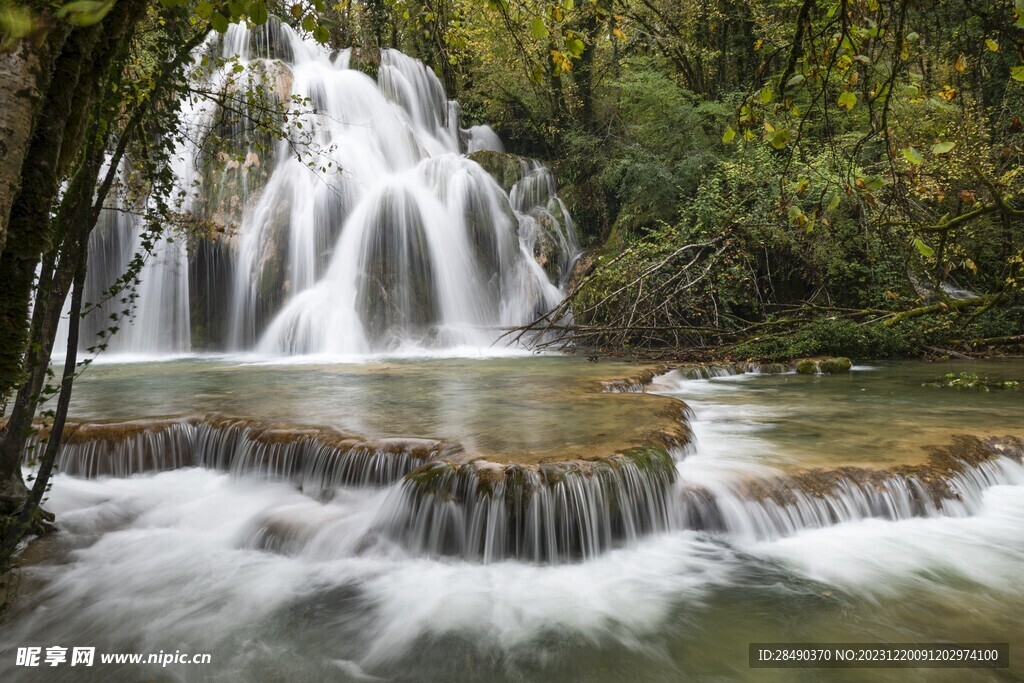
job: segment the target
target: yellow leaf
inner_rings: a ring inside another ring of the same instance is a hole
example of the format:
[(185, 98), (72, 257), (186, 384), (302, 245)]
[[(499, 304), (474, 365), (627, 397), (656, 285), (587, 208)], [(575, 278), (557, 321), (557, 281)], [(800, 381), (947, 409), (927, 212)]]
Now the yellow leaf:
[(961, 73), (965, 71), (967, 66), (965, 57), (961, 54), (962, 55), (958, 55), (954, 63), (954, 67), (956, 71)]
[(998, 52), (1000, 49), (998, 43), (994, 40), (988, 37), (985, 41), (987, 48), (992, 52)]

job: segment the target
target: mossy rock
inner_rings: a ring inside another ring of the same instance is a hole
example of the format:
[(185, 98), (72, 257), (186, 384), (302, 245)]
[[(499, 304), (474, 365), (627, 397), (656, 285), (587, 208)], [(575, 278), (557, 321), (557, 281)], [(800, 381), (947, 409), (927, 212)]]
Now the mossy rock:
[(513, 186), (522, 178), (523, 172), (522, 162), (519, 157), (511, 154), (490, 150), (479, 150), (467, 156), (474, 161), (493, 177), (496, 181), (506, 192), (510, 192)]
[(349, 68), (359, 71), (376, 80), (378, 75), (380, 64), (380, 50), (354, 47), (350, 53), (349, 62)]
[(677, 473), (675, 462), (672, 457), (664, 447), (646, 446), (629, 449), (620, 454), (643, 472), (649, 474), (661, 474), (668, 477), (670, 481), (674, 481)]
[(808, 359), (797, 361), (796, 368), (796, 373), (804, 375), (814, 375), (818, 373), (818, 365), (814, 360)]
[(850, 372), (852, 365), (852, 361), (846, 357), (836, 357), (823, 360), (818, 363), (818, 369), (823, 374), (841, 374)]

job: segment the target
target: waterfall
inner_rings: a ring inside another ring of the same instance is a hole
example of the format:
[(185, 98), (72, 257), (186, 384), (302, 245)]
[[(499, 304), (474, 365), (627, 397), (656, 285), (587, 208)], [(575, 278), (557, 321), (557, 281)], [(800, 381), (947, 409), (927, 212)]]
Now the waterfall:
[[(127, 207), (116, 206), (102, 210), (99, 224), (90, 236), (85, 301), (98, 306), (83, 321), (81, 332), (83, 348), (93, 345), (102, 338), (107, 342), (107, 352), (130, 354), (180, 354), (190, 351), (190, 313), (188, 303), (187, 255), (184, 241), (169, 235), (158, 239), (150, 251), (138, 276), (138, 284), (116, 293), (107, 292), (127, 270), (130, 262), (136, 255), (145, 253), (144, 235), (140, 221)], [(112, 336), (100, 335), (114, 324), (120, 329)], [(128, 318), (121, 317), (118, 313), (129, 310)]]
[[(505, 328), (524, 324), (558, 304), (579, 247), (572, 220), (557, 192), (551, 171), (537, 162), (522, 160), (519, 182), (506, 189), (466, 154), (501, 151), (501, 140), (488, 126), (461, 127), (459, 104), (448, 100), (438, 77), (421, 62), (389, 48), (374, 56), (348, 50), (332, 53), (274, 18), (263, 26), (232, 25), (222, 37), (212, 34), (197, 52), (194, 78), (202, 89), (237, 96), (228, 108), (201, 98), (182, 102), (182, 125), (188, 133), (176, 149), (174, 167), (182, 198), (178, 210), (205, 225), (220, 225), (216, 234), (161, 239), (139, 280), (134, 317), (108, 346), (115, 352), (165, 354), (200, 349), (254, 350), (267, 354), (367, 354), (404, 348), (489, 347)], [(98, 300), (141, 246), (140, 227), (126, 212), (107, 211), (90, 245), (89, 292)], [(288, 110), (277, 122), (290, 132), (290, 140), (278, 140), (245, 124), (248, 112)], [(82, 347), (93, 346), (115, 305), (101, 307), (88, 321)], [(228, 61), (217, 69), (200, 60), (205, 53)]]
[[(122, 477), (194, 466), (229, 472), (233, 475), (287, 480), (296, 483), (305, 494), (320, 499), (330, 498), (339, 486), (376, 487), (391, 485), (429, 460), (455, 452), (451, 445), (426, 439), (386, 439), (368, 440), (324, 428), (269, 424), (254, 420), (213, 415), (201, 417), (169, 420), (146, 420), (117, 423), (68, 423), (55, 463), (58, 472), (85, 478), (108, 476)], [(42, 430), (26, 444), (25, 465), (32, 466), (45, 450), (46, 430)]]
[(418, 555), (456, 555), (473, 561), (492, 562), (510, 558), (543, 563), (554, 563), (591, 558), (616, 546), (634, 544), (640, 537), (673, 527), (674, 508), (671, 485), (676, 472), (669, 454), (655, 449), (640, 449), (636, 452), (591, 463), (562, 463), (532, 467), (513, 465), (505, 467), (487, 463), (475, 463), (454, 467), (444, 462), (427, 465), (409, 475), (398, 490), (387, 518), (381, 522), (384, 532)]
[(681, 490), (682, 527), (718, 533), (741, 540), (770, 540), (793, 535), (802, 530), (873, 518), (896, 520), (937, 516), (964, 517), (979, 513), (983, 491), (995, 485), (1024, 485), (1024, 468), (1019, 462), (1024, 450), (1018, 447), (1013, 453), (996, 455), (990, 460), (958, 465), (960, 470), (952, 474), (920, 467), (905, 473), (885, 471), (879, 472), (852, 469), (757, 480), (731, 478), (688, 480)]
[(453, 555), (484, 563), (511, 558), (547, 564), (591, 558), (614, 547), (634, 545), (642, 536), (674, 530), (693, 529), (736, 541), (767, 540), (793, 535), (800, 531), (871, 518), (894, 520), (938, 516), (963, 517), (978, 513), (984, 491), (995, 485), (1024, 485), (1024, 439), (979, 439), (963, 437), (947, 450), (937, 452), (924, 465), (878, 470), (852, 468), (755, 477), (691, 472), (685, 467), (685, 453), (674, 454), (681, 462), (678, 473), (669, 454), (649, 449), (592, 463), (563, 463), (534, 467), (489, 465), (481, 462), (456, 467), (444, 462), (429, 463), (405, 477), (381, 525), (384, 532), (418, 555)]
[[(479, 563), (510, 559), (554, 564), (593, 558), (616, 547), (631, 546), (647, 535), (692, 529), (734, 541), (759, 541), (791, 536), (801, 531), (872, 518), (903, 520), (918, 517), (963, 517), (979, 513), (984, 492), (996, 485), (1024, 485), (1024, 438), (959, 438), (949, 447), (934, 450), (925, 463), (880, 469), (847, 467), (786, 473), (773, 470), (745, 473), (688, 463), (688, 451), (682, 446), (636, 448), (601, 459), (533, 464), (500, 464), (472, 458), (456, 444), (422, 439), (365, 439), (328, 428), (270, 424), (254, 420), (215, 416), (105, 424), (69, 423), (56, 463), (58, 471), (78, 477), (121, 477), (188, 467), (202, 467), (244, 476), (291, 482), (308, 497), (327, 502), (341, 488), (392, 488), (370, 535), (386, 538), (418, 556), (455, 556)], [(281, 518), (258, 529), (258, 548), (302, 550), (296, 529), (309, 524)], [(39, 458), (45, 443), (45, 430), (29, 443), (25, 456), (27, 466)]]

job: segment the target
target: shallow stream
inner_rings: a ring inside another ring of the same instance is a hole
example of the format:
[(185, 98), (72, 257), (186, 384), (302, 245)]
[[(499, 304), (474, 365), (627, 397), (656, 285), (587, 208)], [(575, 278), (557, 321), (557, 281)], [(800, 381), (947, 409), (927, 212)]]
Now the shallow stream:
[[(899, 519), (858, 519), (771, 535), (668, 527), (582, 561), (542, 564), (509, 559), (491, 563), (417, 554), (380, 531), (402, 487), (341, 487), (328, 500), (304, 495), (293, 483), (193, 467), (121, 478), (56, 476), (47, 505), (57, 516), (62, 532), (27, 548), (19, 588), (0, 636), (0, 679), (49, 680), (47, 671), (12, 667), (17, 646), (95, 646), (98, 652), (210, 652), (211, 665), (95, 667), (74, 680), (147, 680), (814, 681), (1013, 681), (1022, 675), (1024, 592), (1024, 468), (1008, 459), (997, 478), (964, 493), (977, 504), (951, 505), (940, 515)], [(442, 438), (494, 459), (519, 452), (580, 454), (628, 445), (668, 398), (597, 393), (603, 380), (637, 374), (636, 366), (565, 358), (514, 357), (493, 359), (382, 360), (365, 364), (270, 363), (244, 357), (95, 366), (77, 384), (72, 416), (95, 421), (221, 413), (300, 424), (327, 425), (363, 435)], [(664, 375), (651, 387), (689, 404), (694, 443), (676, 453), (678, 476), (672, 487), (707, 486), (815, 467), (881, 467), (924, 461), (924, 446), (948, 444), (954, 434), (1024, 435), (1024, 394), (1009, 391), (967, 392), (921, 386), (950, 370), (1021, 379), (1024, 361), (952, 364), (884, 363), (836, 376), (746, 374), (699, 381)], [(1011, 670), (914, 669), (841, 671), (749, 669), (748, 642), (1010, 642)], [(297, 543), (269, 548), (259, 534), (274, 527), (303, 528)]]

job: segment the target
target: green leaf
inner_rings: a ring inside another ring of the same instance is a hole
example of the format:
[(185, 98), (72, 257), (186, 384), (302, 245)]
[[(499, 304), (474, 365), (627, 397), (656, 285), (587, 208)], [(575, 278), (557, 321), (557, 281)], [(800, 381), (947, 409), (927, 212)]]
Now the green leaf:
[(788, 129), (779, 129), (772, 134), (770, 140), (771, 145), (776, 149), (781, 149), (785, 147), (790, 140), (791, 134)]
[(543, 79), (544, 73), (543, 67), (539, 64), (535, 64), (532, 68), (530, 74), (530, 79), (533, 83), (537, 84), (541, 83)]
[(934, 251), (931, 247), (926, 244), (919, 238), (915, 238), (914, 243), (916, 247), (923, 257), (930, 257), (934, 255)]
[(547, 36), (548, 32), (543, 18), (537, 16), (532, 19), (531, 24), (531, 29), (532, 35), (535, 40), (540, 40)]
[(771, 102), (774, 96), (773, 91), (771, 87), (766, 85), (761, 89), (759, 99), (762, 104), (767, 104)]
[(264, 2), (254, 2), (249, 5), (248, 12), (249, 18), (252, 23), (256, 25), (261, 25), (267, 22), (268, 18), (268, 12)]
[(943, 142), (935, 144), (932, 148), (932, 153), (936, 155), (943, 155), (948, 153), (956, 146), (956, 142)]
[(805, 80), (805, 76), (802, 74), (797, 74), (793, 76), (786, 82), (785, 87), (791, 87), (797, 85)]
[(997, 42), (991, 38), (985, 38), (985, 44), (989, 50), (989, 51), (994, 52), (999, 52), (999, 46)]
[(872, 176), (864, 179), (866, 189), (872, 192), (878, 192), (887, 184), (884, 178), (880, 176)]
[(317, 26), (315, 17), (311, 14), (307, 14), (303, 19), (301, 24), (301, 28), (305, 31), (311, 33), (315, 30)]
[(723, 134), (722, 138), (722, 142), (726, 144), (732, 143), (736, 136), (736, 132), (730, 125)]
[(1019, 66), (1011, 67), (1010, 71), (1013, 79), (1019, 81), (1024, 82), (1024, 65)]
[(831, 197), (827, 206), (827, 211), (831, 212), (838, 208), (840, 204), (841, 200), (839, 193), (834, 193)]
[(907, 147), (901, 152), (907, 161), (915, 165), (920, 165), (924, 160), (923, 156), (915, 147)]
[(219, 33), (224, 33), (228, 29), (229, 23), (228, 18), (219, 12), (214, 12), (210, 19), (210, 23), (212, 28)]
[(202, 19), (209, 20), (212, 15), (213, 11), (212, 3), (207, 0), (200, 0), (202, 1), (196, 4), (195, 11), (196, 15)]
[(573, 56), (579, 57), (584, 51), (584, 44), (579, 38), (567, 39), (565, 43), (566, 47)]
[(839, 107), (849, 111), (857, 104), (857, 97), (853, 92), (845, 91), (839, 96), (838, 101)]
[(102, 20), (113, 6), (113, 0), (100, 1), (96, 0), (81, 0), (64, 5), (56, 14), (57, 17), (65, 19), (70, 23), (77, 26), (91, 26)]
[(318, 42), (322, 44), (326, 44), (329, 40), (330, 36), (329, 31), (327, 27), (321, 24), (316, 27), (313, 32), (313, 38)]
[(17, 40), (27, 35), (32, 31), (33, 25), (33, 18), (31, 13), (28, 9), (14, 5), (9, 5), (0, 12), (0, 27), (7, 35), (4, 41), (6, 45), (11, 39)]

